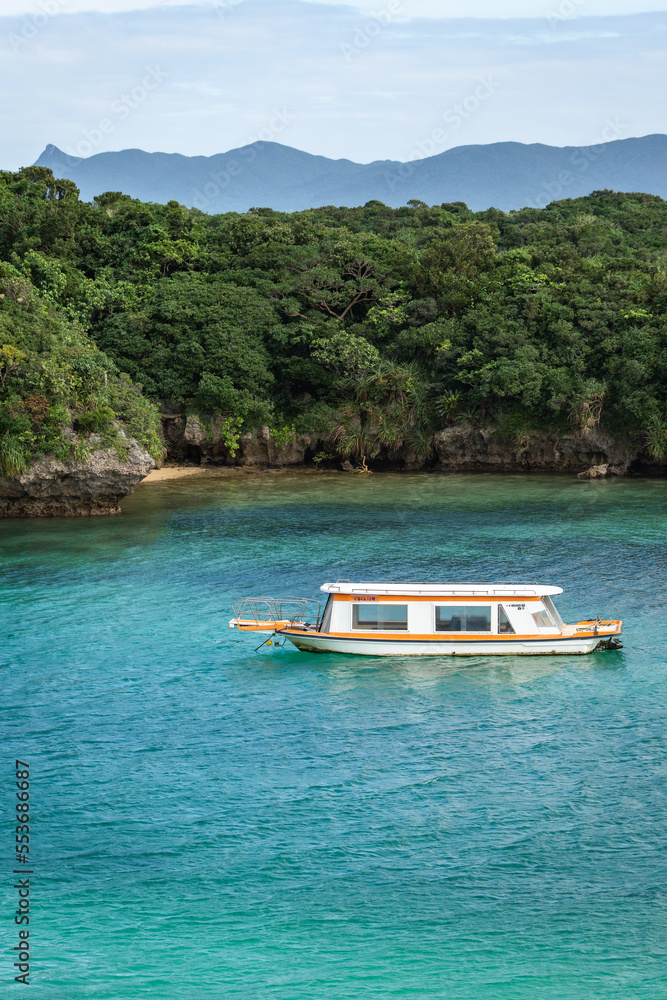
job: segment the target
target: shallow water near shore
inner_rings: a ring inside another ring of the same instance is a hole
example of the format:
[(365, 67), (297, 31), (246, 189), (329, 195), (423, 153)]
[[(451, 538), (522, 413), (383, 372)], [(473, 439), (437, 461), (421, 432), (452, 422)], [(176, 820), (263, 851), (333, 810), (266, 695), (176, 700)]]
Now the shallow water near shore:
[[(667, 501), (663, 480), (578, 481), (569, 477), (399, 474), (268, 474), (251, 476), (196, 476), (141, 485), (116, 517), (3, 522), (0, 527), (3, 584), (0, 665), (4, 806), (12, 809), (14, 757), (31, 763), (31, 994), (32, 998), (302, 1000), (557, 1000), (667, 1000), (667, 902), (665, 892), (667, 677)], [(265, 594), (319, 597), (320, 582), (339, 578), (414, 580), (535, 580), (565, 588), (557, 606), (566, 621), (593, 614), (624, 619), (624, 650), (579, 657), (372, 658), (299, 653), (291, 647), (254, 649), (262, 639), (227, 629), (234, 597)], [(7, 995), (23, 988), (14, 983), (13, 825), (3, 823), (5, 946), (0, 977)]]

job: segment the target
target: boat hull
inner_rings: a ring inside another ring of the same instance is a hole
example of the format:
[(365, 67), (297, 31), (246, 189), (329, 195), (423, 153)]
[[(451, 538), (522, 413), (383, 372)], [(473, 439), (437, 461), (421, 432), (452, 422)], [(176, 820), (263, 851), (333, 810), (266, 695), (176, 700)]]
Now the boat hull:
[(281, 629), (278, 634), (284, 636), (300, 651), (339, 653), (374, 656), (447, 656), (532, 655), (581, 655), (593, 652), (609, 636), (564, 637), (556, 636), (528, 638), (464, 640), (436, 639), (432, 640), (347, 637), (321, 633), (297, 633)]

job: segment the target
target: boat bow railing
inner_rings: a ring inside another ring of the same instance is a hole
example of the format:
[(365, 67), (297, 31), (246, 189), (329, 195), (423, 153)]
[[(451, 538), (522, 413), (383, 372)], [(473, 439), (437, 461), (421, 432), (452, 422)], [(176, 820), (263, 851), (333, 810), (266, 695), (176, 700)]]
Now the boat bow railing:
[(268, 630), (292, 626), (317, 631), (321, 623), (321, 603), (315, 600), (288, 596), (278, 599), (270, 597), (246, 598), (231, 603), (234, 617), (230, 622), (230, 626), (250, 630)]

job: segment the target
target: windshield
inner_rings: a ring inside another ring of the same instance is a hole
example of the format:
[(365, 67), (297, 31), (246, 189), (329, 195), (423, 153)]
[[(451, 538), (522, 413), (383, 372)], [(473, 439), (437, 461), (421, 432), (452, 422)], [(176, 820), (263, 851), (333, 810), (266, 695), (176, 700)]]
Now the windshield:
[(542, 598), (543, 602), (557, 628), (562, 629), (564, 625), (564, 623), (551, 598), (551, 597), (546, 596)]

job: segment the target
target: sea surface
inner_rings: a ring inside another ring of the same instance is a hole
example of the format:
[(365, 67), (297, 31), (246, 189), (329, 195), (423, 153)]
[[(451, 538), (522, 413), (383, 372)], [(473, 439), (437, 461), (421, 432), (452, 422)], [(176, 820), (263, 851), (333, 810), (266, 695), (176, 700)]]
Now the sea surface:
[[(39, 1000), (217, 1000), (665, 1000), (667, 996), (667, 508), (664, 480), (578, 481), (565, 476), (269, 474), (208, 475), (139, 486), (118, 517), (0, 522), (2, 569), (0, 652), (2, 927), (1, 995)], [(255, 649), (261, 638), (227, 629), (234, 597), (294, 594), (317, 599), (321, 582), (342, 578), (413, 580), (532, 580), (565, 588), (557, 604), (566, 621), (597, 614), (624, 619), (624, 650), (587, 656), (380, 658), (299, 653), (290, 646)], [(30, 988), (14, 981), (14, 760), (31, 765)]]

